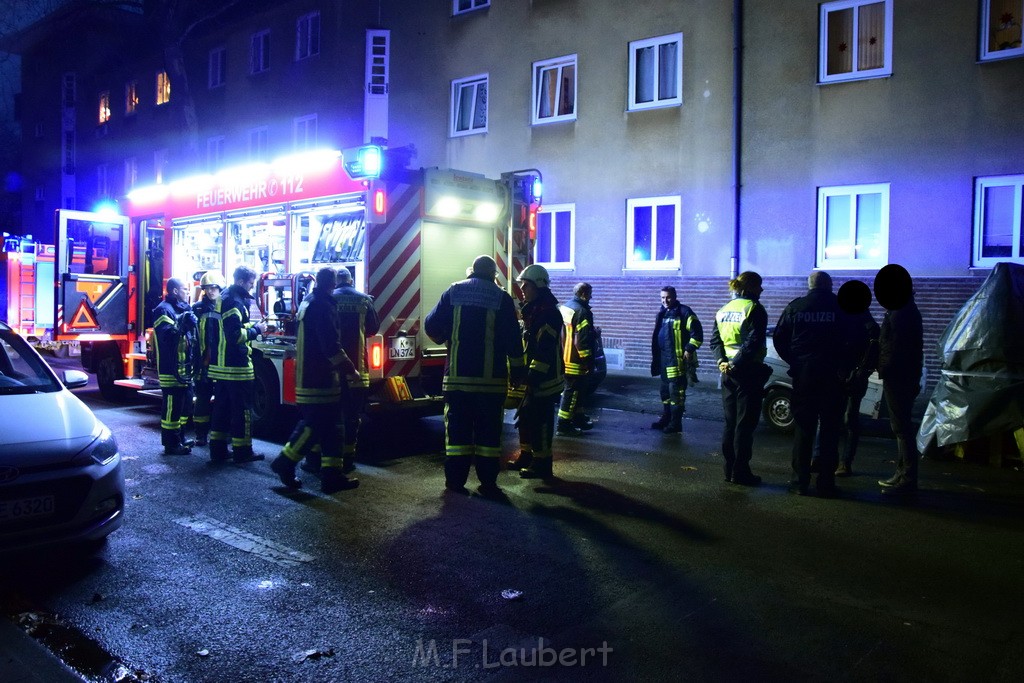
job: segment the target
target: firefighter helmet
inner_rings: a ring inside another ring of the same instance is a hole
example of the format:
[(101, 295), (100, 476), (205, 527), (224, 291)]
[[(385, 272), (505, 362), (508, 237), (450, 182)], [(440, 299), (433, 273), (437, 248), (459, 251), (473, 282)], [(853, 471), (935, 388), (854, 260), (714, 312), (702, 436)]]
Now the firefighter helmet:
[(536, 264), (531, 264), (524, 269), (517, 279), (521, 282), (528, 281), (540, 288), (547, 288), (550, 284), (550, 280), (548, 272), (543, 266)]
[(212, 271), (207, 271), (202, 277), (200, 281), (200, 287), (205, 288), (209, 286), (217, 287), (219, 289), (223, 290), (223, 281), (219, 273)]

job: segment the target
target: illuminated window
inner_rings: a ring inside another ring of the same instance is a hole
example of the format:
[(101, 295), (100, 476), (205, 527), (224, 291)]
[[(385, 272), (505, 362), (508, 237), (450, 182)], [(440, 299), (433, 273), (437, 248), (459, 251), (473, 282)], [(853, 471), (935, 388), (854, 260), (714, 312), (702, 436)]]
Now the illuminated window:
[(819, 188), (817, 214), (817, 268), (876, 269), (888, 264), (889, 220), (889, 184), (884, 184), (863, 185)]
[(315, 149), (317, 145), (317, 114), (304, 116), (295, 118), (293, 122), (294, 142), (294, 151), (301, 151)]
[(489, 0), (453, 0), (452, 5), (452, 14), (455, 15), (463, 14), (475, 10), (484, 8), (489, 6), (490, 2)]
[(207, 167), (210, 172), (214, 172), (221, 167), (224, 157), (225, 136), (215, 136), (207, 139)]
[(451, 92), (451, 107), (452, 113), (450, 133), (452, 137), (487, 132), (488, 75), (484, 74), (452, 81)]
[(248, 155), (249, 161), (255, 162), (260, 161), (269, 161), (268, 146), (268, 127), (260, 127), (249, 130), (249, 140)]
[(819, 82), (824, 83), (891, 76), (892, 72), (892, 0), (873, 1), (857, 0), (843, 0), (824, 3), (820, 6), (819, 65)]
[(1024, 230), (1022, 226), (1024, 183), (1024, 175), (977, 178), (975, 182), (973, 253), (973, 266), (990, 267), (1001, 261), (1024, 263)]
[(138, 165), (136, 157), (130, 157), (125, 159), (124, 166), (124, 187), (125, 193), (129, 192), (136, 187), (138, 179)]
[(318, 55), (320, 51), (320, 12), (313, 12), (297, 19), (296, 44), (296, 60), (300, 60), (311, 56)]
[(564, 57), (533, 63), (533, 124), (576, 120), (576, 67), (577, 59), (576, 54)]
[(628, 110), (638, 110), (669, 106), (677, 106), (682, 104), (682, 51), (683, 41), (681, 33), (630, 42), (629, 47), (629, 77)]
[(126, 114), (132, 114), (136, 112), (139, 104), (137, 81), (132, 80), (125, 84), (125, 110)]
[(270, 66), (270, 30), (265, 30), (253, 34), (251, 40), (250, 63), (250, 74), (260, 73), (269, 70)]
[(633, 269), (677, 269), (680, 264), (679, 250), (680, 246), (681, 198), (677, 196), (668, 196), (632, 199), (627, 199), (626, 254), (626, 267)]
[(99, 98), (99, 104), (98, 121), (101, 125), (106, 123), (111, 119), (110, 102), (110, 91), (105, 91), (100, 93)]
[(575, 220), (575, 204), (561, 204), (557, 205), (544, 206), (538, 211), (536, 235), (534, 250), (534, 260), (550, 269), (572, 269), (574, 264)]
[(210, 51), (208, 61), (208, 88), (211, 89), (221, 87), (225, 84), (226, 60), (226, 49), (223, 47), (219, 47)]
[(171, 86), (169, 77), (166, 71), (162, 71), (157, 74), (156, 83), (156, 105), (162, 105), (170, 102)]
[(981, 60), (988, 60), (1024, 56), (1024, 46), (1022, 46), (1022, 17), (1024, 17), (1024, 0), (982, 0), (981, 31)]

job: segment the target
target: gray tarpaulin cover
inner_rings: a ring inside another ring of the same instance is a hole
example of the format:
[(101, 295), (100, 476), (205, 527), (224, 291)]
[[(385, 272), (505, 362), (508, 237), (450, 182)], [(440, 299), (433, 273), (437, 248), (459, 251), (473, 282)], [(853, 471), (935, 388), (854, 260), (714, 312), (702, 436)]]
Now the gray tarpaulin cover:
[(964, 304), (938, 341), (938, 353), (942, 363), (940, 377), (927, 406), (917, 440), (922, 453), (930, 446), (940, 447), (1013, 431), (1024, 426), (1024, 265), (998, 263), (978, 291)]

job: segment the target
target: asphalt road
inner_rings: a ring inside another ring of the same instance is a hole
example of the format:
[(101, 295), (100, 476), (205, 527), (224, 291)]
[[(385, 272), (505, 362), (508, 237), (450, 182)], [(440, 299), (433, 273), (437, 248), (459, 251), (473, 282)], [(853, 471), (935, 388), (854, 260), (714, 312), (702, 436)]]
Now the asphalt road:
[[(1024, 678), (1024, 536), (1022, 472), (958, 462), (924, 462), (921, 493), (911, 502), (883, 500), (874, 481), (891, 473), (894, 444), (887, 438), (867, 438), (838, 501), (787, 494), (790, 438), (759, 427), (754, 466), (766, 484), (752, 490), (721, 482), (715, 390), (704, 382), (692, 391), (682, 437), (653, 432), (637, 394), (655, 386), (645, 378), (609, 381), (593, 410), (598, 426), (584, 437), (556, 440), (555, 483), (530, 482), (502, 473), (503, 500), (442, 494), (442, 427), (439, 419), (371, 426), (363, 439), (374, 446), (359, 464), (360, 489), (323, 497), (315, 484), (297, 493), (281, 489), (266, 463), (212, 468), (199, 448), (190, 456), (160, 456), (158, 418), (154, 405), (115, 406), (89, 388), (79, 394), (117, 435), (125, 461), (129, 496), (125, 524), (96, 555), (62, 554), (23, 558), (0, 568), (0, 604), (14, 621), (51, 620), (71, 633), (55, 653), (94, 680), (121, 680), (193, 681), (830, 680), (1018, 681)], [(257, 451), (273, 457), (280, 444), (257, 442)], [(505, 455), (515, 452), (516, 437), (508, 427)]]

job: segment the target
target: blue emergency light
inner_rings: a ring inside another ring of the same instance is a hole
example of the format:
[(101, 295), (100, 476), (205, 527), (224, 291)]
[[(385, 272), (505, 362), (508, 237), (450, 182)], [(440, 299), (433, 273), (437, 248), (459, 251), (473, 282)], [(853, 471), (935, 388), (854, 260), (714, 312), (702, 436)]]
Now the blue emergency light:
[(343, 150), (343, 165), (350, 178), (357, 179), (376, 178), (380, 177), (383, 165), (383, 147), (376, 145), (365, 145), (360, 147)]
[(542, 182), (540, 176), (534, 176), (531, 191), (533, 203), (537, 204), (541, 204), (542, 198)]

